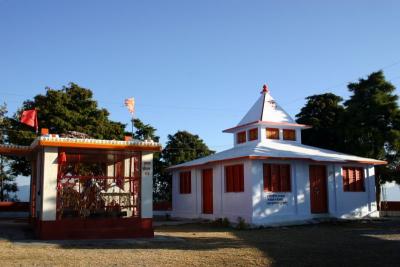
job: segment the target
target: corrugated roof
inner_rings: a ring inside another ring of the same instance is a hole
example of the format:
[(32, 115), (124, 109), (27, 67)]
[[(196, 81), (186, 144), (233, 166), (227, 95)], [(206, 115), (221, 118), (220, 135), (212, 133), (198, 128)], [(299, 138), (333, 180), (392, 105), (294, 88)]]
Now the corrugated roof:
[(256, 145), (248, 145), (236, 147), (208, 156), (188, 162), (170, 167), (170, 169), (183, 168), (198, 166), (219, 162), (245, 158), (252, 159), (282, 159), (309, 160), (318, 162), (357, 163), (361, 163), (377, 165), (386, 164), (386, 162), (384, 161), (350, 155), (338, 152), (305, 145), (294, 142), (290, 143), (283, 141), (274, 141), (270, 141), (265, 143), (260, 143)]

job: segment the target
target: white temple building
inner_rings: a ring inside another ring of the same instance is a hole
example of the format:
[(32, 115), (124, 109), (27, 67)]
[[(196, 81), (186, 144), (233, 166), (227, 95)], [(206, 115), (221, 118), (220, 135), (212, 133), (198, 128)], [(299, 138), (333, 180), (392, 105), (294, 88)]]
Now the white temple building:
[(237, 126), (223, 131), (233, 134), (233, 148), (202, 158), (171, 167), (173, 176), (172, 187), (172, 216), (182, 218), (203, 218), (208, 219), (227, 218), (235, 223), (240, 216), (248, 223), (255, 225), (266, 225), (303, 222), (315, 218), (359, 218), (367, 216), (379, 216), (375, 199), (375, 183), (374, 166), (387, 163), (383, 161), (355, 156), (301, 144), (301, 132), (310, 126), (298, 124), (282, 109), (270, 95), (268, 88), (265, 84), (261, 95)]

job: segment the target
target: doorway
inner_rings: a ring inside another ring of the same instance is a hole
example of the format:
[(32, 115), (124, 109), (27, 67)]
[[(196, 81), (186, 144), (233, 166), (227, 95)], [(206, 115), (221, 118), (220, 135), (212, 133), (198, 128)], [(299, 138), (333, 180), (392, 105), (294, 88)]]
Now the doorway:
[(309, 169), (310, 191), (311, 213), (328, 213), (327, 192), (327, 185), (326, 166), (322, 165), (310, 165)]
[(206, 214), (212, 214), (213, 212), (213, 173), (212, 169), (204, 169), (202, 172), (202, 185), (203, 213)]

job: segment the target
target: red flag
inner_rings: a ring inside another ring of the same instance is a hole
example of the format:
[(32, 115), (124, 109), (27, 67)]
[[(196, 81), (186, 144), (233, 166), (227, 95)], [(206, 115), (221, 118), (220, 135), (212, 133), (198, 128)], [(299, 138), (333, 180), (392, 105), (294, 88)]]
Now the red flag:
[(22, 115), (21, 116), (20, 122), (35, 128), (36, 132), (38, 131), (37, 111), (34, 108), (33, 110), (29, 110), (23, 111)]

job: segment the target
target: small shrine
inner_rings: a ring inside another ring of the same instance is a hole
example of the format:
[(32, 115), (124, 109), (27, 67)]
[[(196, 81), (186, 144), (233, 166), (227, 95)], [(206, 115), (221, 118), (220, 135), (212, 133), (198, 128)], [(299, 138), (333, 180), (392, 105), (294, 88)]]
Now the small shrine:
[(0, 154), (26, 157), (31, 163), (32, 174), (31, 178), (30, 219), (34, 227), (37, 237), (41, 239), (84, 239), (153, 237), (152, 216), (153, 153), (161, 150), (161, 144), (151, 141), (128, 140), (124, 141), (61, 137), (43, 131), (42, 136), (36, 138), (30, 146), (0, 145)]

